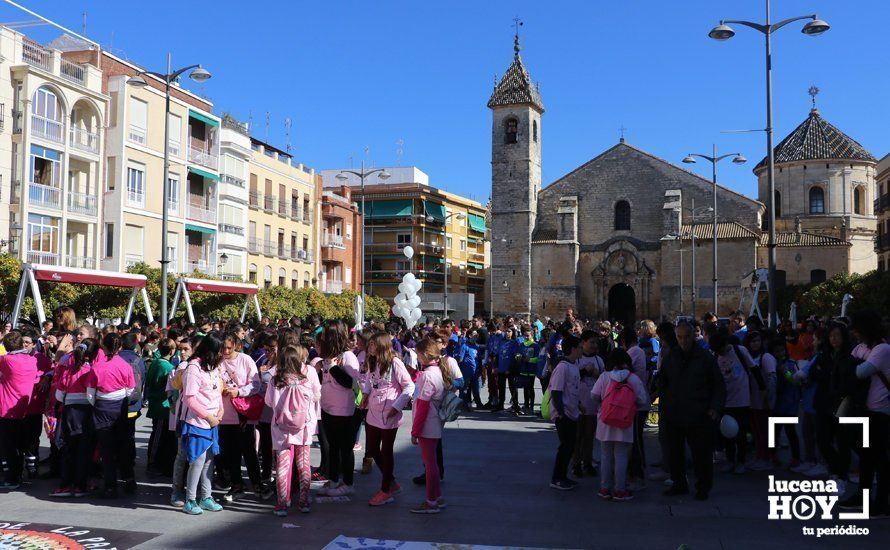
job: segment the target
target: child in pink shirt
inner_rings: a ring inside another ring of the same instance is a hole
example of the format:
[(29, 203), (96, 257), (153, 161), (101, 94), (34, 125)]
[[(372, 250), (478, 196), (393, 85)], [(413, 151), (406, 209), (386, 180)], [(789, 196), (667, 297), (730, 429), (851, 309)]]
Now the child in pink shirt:
[(0, 443), (6, 463), (5, 478), (0, 489), (15, 490), (20, 487), (24, 458), (28, 445), (26, 434), (25, 418), (39, 372), (36, 359), (29, 354), (22, 344), (22, 334), (17, 331), (11, 331), (3, 337), (3, 345), (7, 351), (6, 355), (0, 356)]
[(290, 345), (278, 351), (276, 366), (270, 369), (271, 379), (267, 386), (264, 402), (272, 409), (272, 421), (271, 425), (272, 445), (277, 457), (276, 475), (278, 502), (273, 512), (278, 516), (286, 516), (291, 494), (292, 469), (295, 459), (299, 478), (299, 488), (298, 507), (302, 513), (310, 512), (309, 492), (311, 481), (310, 452), (312, 440), (318, 421), (317, 404), (320, 399), (321, 387), (316, 370), (307, 364), (308, 352), (301, 346)]
[(419, 342), (416, 349), (421, 372), (416, 382), (413, 423), (411, 433), (412, 444), (419, 445), (425, 470), (426, 484), (426, 500), (419, 506), (411, 510), (412, 513), (425, 514), (435, 514), (440, 512), (444, 504), (441, 497), (439, 470), (436, 454), (436, 449), (442, 436), (443, 426), (438, 414), (447, 387), (451, 382), (451, 370), (442, 365), (441, 346), (433, 338), (427, 337)]

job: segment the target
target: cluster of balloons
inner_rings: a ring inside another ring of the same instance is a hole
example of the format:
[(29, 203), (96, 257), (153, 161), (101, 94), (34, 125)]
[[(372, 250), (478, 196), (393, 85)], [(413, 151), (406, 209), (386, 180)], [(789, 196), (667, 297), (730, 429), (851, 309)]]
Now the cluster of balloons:
[[(399, 293), (395, 296), (392, 311), (394, 315), (403, 319), (409, 329), (413, 328), (422, 316), (422, 312), (419, 307), (421, 300), (420, 296), (417, 294), (423, 283), (410, 272), (405, 274), (402, 281), (398, 287)], [(410, 260), (414, 254), (414, 249), (410, 246), (405, 246), (403, 250), (404, 255)]]

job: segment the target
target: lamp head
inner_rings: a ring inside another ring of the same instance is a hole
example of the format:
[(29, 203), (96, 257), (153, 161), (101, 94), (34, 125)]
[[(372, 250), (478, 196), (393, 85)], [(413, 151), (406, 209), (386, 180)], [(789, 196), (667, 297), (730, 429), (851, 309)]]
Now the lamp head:
[(391, 177), (391, 174), (384, 170), (378, 174), (378, 178), (385, 181)]
[(827, 22), (816, 17), (808, 23), (803, 27), (801, 32), (807, 35), (812, 36), (816, 36), (821, 34), (828, 30), (829, 30), (830, 26)]
[(337, 180), (344, 181), (344, 182), (348, 180), (348, 176), (345, 173), (341, 172), (335, 176)]
[(210, 72), (200, 66), (191, 72), (189, 76), (193, 81), (198, 82), (204, 82), (210, 79), (212, 75)]
[(684, 163), (690, 164), (694, 164), (698, 162), (694, 158), (691, 154), (685, 157), (682, 161)]
[(743, 155), (739, 154), (738, 154), (733, 158), (732, 162), (739, 165), (744, 164), (748, 161), (747, 160)]
[(709, 32), (708, 36), (713, 39), (721, 41), (727, 40), (733, 37), (736, 32), (730, 27), (721, 22), (720, 24), (716, 26)]
[(127, 84), (138, 88), (142, 88), (148, 85), (145, 79), (140, 75), (136, 75), (138, 76), (131, 77), (127, 80)]

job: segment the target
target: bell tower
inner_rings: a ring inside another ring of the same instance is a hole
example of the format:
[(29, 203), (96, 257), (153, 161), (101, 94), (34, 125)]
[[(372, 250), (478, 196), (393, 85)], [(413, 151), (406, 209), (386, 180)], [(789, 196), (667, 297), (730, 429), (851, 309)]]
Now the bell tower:
[(492, 111), (492, 123), (491, 266), (490, 270), (493, 314), (531, 315), (531, 240), (535, 225), (537, 209), (537, 195), (541, 185), (541, 153), (542, 133), (541, 120), (544, 108), (539, 92), (522, 63), (518, 28), (521, 23), (517, 22), (514, 44), (514, 59), (504, 76), (497, 84), (487, 105)]

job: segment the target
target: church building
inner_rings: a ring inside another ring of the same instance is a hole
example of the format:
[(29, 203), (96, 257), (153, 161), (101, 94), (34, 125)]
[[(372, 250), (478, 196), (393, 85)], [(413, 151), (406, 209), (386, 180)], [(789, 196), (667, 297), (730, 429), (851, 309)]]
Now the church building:
[[(756, 166), (760, 201), (719, 185), (631, 145), (624, 140), (543, 188), (541, 178), (544, 103), (520, 57), (519, 36), (515, 37), (513, 62), (496, 86), (487, 104), (492, 111), (491, 283), (493, 313), (561, 317), (569, 307), (584, 317), (617, 319), (627, 322), (644, 318), (657, 319), (712, 310), (715, 291), (720, 316), (738, 308), (753, 272), (767, 262), (765, 160)], [(815, 282), (840, 272), (861, 272), (876, 268), (873, 240), (877, 223), (871, 202), (875, 196), (875, 159), (860, 145), (825, 121), (814, 107), (806, 121), (776, 147), (777, 231), (777, 285)], [(714, 192), (717, 196), (717, 273), (713, 273)], [(696, 267), (693, 271), (693, 239)]]

